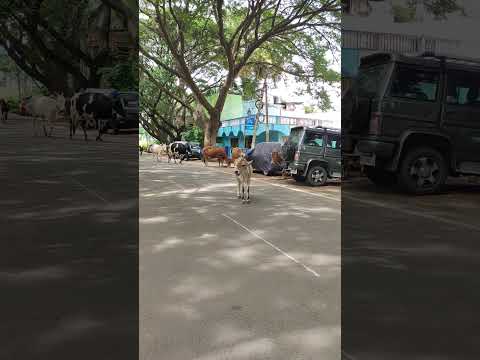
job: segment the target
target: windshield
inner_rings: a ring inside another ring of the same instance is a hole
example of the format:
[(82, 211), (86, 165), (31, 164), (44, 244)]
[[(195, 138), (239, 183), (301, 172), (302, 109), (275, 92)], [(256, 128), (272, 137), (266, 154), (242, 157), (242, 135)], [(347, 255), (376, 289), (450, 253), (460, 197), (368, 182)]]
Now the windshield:
[(294, 128), (293, 130), (292, 128), (289, 138), (289, 142), (293, 143), (294, 145), (298, 145), (303, 132), (303, 128)]
[(357, 94), (362, 97), (375, 97), (385, 82), (385, 79), (387, 75), (389, 64), (387, 63), (368, 67), (364, 68), (360, 68), (358, 76), (356, 80), (356, 84)]

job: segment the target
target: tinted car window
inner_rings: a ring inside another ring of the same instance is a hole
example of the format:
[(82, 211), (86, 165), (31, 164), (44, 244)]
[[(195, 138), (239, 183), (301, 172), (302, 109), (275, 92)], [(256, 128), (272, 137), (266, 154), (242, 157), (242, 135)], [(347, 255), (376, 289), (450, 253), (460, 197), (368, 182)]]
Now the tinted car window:
[(327, 148), (337, 149), (340, 149), (341, 147), (341, 136), (337, 134), (328, 134), (327, 137), (327, 144), (326, 142)]
[(467, 105), (473, 105), (480, 106), (480, 74), (476, 73), (461, 71), (449, 71), (447, 74), (447, 95), (446, 100), (448, 104)]
[(323, 134), (321, 133), (311, 132), (307, 132), (305, 136), (304, 144), (308, 146), (312, 146), (321, 147), (323, 146)]
[(390, 91), (390, 96), (423, 101), (435, 101), (437, 97), (437, 93), (439, 78), (439, 73), (430, 71), (417, 70), (410, 68), (398, 66), (395, 71)]
[(295, 145), (298, 145), (301, 136), (303, 132), (303, 130), (302, 128), (298, 128), (296, 129), (292, 129), (289, 137), (289, 141)]
[(356, 89), (359, 96), (374, 97), (378, 92), (387, 75), (388, 68), (389, 64), (384, 64), (380, 65), (371, 66), (366, 68), (360, 68), (358, 76), (356, 82)]

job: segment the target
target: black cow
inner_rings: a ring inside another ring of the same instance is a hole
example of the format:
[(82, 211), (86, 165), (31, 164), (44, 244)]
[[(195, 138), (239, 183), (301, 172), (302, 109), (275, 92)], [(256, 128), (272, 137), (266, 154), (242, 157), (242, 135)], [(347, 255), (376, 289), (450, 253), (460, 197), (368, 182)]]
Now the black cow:
[(176, 159), (180, 159), (180, 165), (184, 159), (188, 157), (189, 148), (187, 143), (181, 142), (174, 142), (168, 145), (168, 163), (173, 157), (174, 163), (176, 163)]
[[(118, 133), (119, 121), (119, 116), (125, 118), (126, 114), (120, 99), (112, 99), (112, 98), (100, 93), (77, 93), (71, 98), (69, 111), (70, 113), (70, 138), (72, 138), (79, 123), (82, 128), (84, 133), (85, 140), (87, 140), (86, 128), (88, 119), (93, 119), (99, 131), (96, 141), (102, 140), (101, 136), (110, 128), (115, 130), (115, 133)], [(100, 124), (101, 120), (103, 120), (104, 124)]]

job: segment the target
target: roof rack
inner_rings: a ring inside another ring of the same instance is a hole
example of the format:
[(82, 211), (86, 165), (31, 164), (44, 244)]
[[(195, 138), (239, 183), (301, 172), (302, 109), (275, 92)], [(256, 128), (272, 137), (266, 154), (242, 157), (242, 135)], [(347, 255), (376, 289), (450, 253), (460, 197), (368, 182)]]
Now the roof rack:
[(451, 61), (463, 63), (468, 63), (478, 65), (480, 65), (480, 59), (464, 57), (460, 57), (452, 56), (445, 54), (435, 54), (437, 53), (430, 51), (426, 51), (428, 52), (424, 52), (419, 56), (426, 58), (432, 58), (437, 59), (441, 61)]
[(329, 128), (321, 126), (316, 126), (315, 128), (319, 129), (323, 129), (327, 131), (332, 131), (337, 132), (341, 131), (341, 129), (335, 128)]

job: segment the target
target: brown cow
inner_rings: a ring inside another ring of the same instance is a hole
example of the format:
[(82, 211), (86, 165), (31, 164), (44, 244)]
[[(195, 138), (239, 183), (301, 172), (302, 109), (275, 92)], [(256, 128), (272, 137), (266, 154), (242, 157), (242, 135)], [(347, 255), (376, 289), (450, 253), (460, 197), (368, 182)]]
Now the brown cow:
[(212, 146), (208, 146), (204, 148), (203, 148), (202, 152), (204, 165), (208, 167), (208, 161), (211, 159), (217, 159), (219, 164), (219, 167), (223, 165), (223, 163), (227, 160), (227, 156), (224, 148)]
[(232, 158), (227, 160), (227, 167), (229, 167), (233, 164), (234, 164), (236, 160), (242, 156), (244, 156), (244, 154), (240, 148), (235, 147), (235, 148), (232, 149)]

